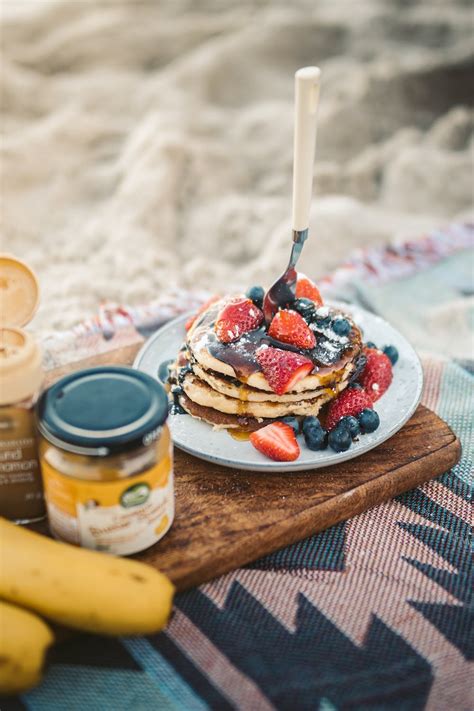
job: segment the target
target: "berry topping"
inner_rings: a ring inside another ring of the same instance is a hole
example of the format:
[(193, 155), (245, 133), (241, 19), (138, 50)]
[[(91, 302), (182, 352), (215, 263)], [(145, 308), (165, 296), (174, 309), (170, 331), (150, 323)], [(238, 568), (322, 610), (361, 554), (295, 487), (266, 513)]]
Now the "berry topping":
[(346, 336), (350, 333), (351, 329), (351, 324), (347, 319), (343, 318), (338, 318), (333, 321), (332, 327), (334, 332), (339, 336)]
[(369, 341), (365, 344), (365, 347), (369, 349), (373, 349), (377, 350), (377, 346), (373, 342)]
[(353, 387), (361, 386), (356, 382), (359, 376), (362, 372), (365, 367), (366, 363), (366, 357), (364, 353), (361, 353), (356, 359), (354, 365), (354, 370), (350, 377), (350, 382)]
[(341, 452), (345, 451), (349, 449), (352, 443), (352, 439), (349, 431), (344, 427), (338, 426), (330, 432), (328, 436), (328, 443), (331, 448), (336, 452)]
[(334, 400), (330, 404), (327, 416), (326, 425), (328, 430), (332, 430), (335, 426), (343, 417), (350, 416), (357, 416), (362, 410), (372, 407), (372, 400), (364, 390), (356, 388), (348, 387)]
[(284, 343), (290, 344), (302, 349), (312, 349), (316, 344), (316, 340), (315, 335), (301, 315), (293, 310), (280, 310), (275, 315), (271, 322), (268, 332), (269, 336)]
[(252, 286), (247, 290), (246, 295), (255, 305), (261, 309), (263, 306), (263, 302), (265, 293), (263, 287), (259, 286)]
[(300, 354), (267, 346), (262, 346), (256, 353), (257, 360), (269, 385), (274, 392), (281, 395), (291, 390), (297, 382), (303, 378), (311, 372), (313, 368), (313, 364), (311, 360)]
[(206, 311), (211, 305), (220, 299), (220, 295), (214, 295), (200, 307), (196, 313), (189, 317), (185, 324), (186, 332), (190, 329), (200, 315)]
[(172, 371), (174, 367), (174, 360), (166, 360), (159, 365), (157, 373), (158, 378), (161, 382), (165, 384), (169, 382)]
[(316, 417), (306, 417), (304, 423), (304, 436), (307, 447), (311, 450), (316, 451), (324, 449), (327, 447), (327, 434)]
[(398, 351), (396, 347), (392, 345), (388, 345), (383, 348), (383, 352), (387, 355), (393, 365), (395, 365), (398, 360), (399, 356), (399, 355)]
[(371, 409), (365, 409), (358, 415), (358, 420), (361, 430), (363, 434), (368, 433), (374, 432), (379, 426), (380, 422), (379, 416), (375, 410)]
[(299, 422), (297, 418), (292, 416), (288, 416), (281, 418), (281, 420), (280, 421), (292, 427), (296, 435), (299, 434), (300, 427)]
[(317, 416), (306, 416), (303, 421), (302, 425), (302, 429), (303, 433), (305, 433), (307, 429), (317, 427), (321, 428), (321, 424)]
[(293, 302), (292, 306), (294, 310), (295, 310), (308, 320), (314, 318), (316, 312), (315, 305), (313, 301), (307, 298), (298, 298)]
[(329, 326), (331, 322), (331, 318), (329, 308), (326, 306), (322, 306), (316, 309), (315, 315), (313, 320), (317, 327), (321, 328), (325, 328)]
[(384, 353), (380, 351), (372, 349), (365, 349), (365, 353), (367, 361), (365, 366), (359, 377), (359, 382), (372, 400), (374, 402), (380, 398), (386, 391), (390, 385), (392, 380), (392, 364), (388, 356)]
[(320, 293), (316, 286), (308, 277), (301, 273), (298, 273), (296, 288), (296, 298), (305, 298), (309, 299), (318, 305), (322, 305), (323, 303)]
[(356, 417), (352, 416), (344, 416), (339, 422), (337, 426), (340, 427), (345, 427), (349, 432), (353, 440), (360, 432), (360, 428), (359, 423)]
[(293, 428), (284, 422), (278, 421), (265, 426), (250, 435), (250, 441), (255, 448), (263, 454), (271, 459), (278, 461), (293, 461), (297, 459), (300, 453), (300, 449)]
[(219, 340), (223, 343), (229, 343), (238, 340), (243, 334), (255, 329), (260, 325), (264, 318), (261, 310), (249, 299), (245, 297), (236, 297), (225, 305), (219, 314), (216, 320), (215, 327), (216, 334)]

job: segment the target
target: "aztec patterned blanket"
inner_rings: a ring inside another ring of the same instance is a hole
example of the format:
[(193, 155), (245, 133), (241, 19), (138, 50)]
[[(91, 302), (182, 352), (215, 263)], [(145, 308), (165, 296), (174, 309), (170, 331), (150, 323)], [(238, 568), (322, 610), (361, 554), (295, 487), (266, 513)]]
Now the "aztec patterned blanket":
[[(472, 362), (423, 357), (426, 383), (423, 402), (448, 422), (463, 442), (461, 463), (441, 477), (350, 520), (177, 597), (174, 616), (164, 633), (144, 638), (114, 640), (86, 635), (58, 644), (44, 683), (32, 692), (0, 703), (2, 711), (27, 708), (33, 711), (149, 711), (153, 710), (190, 711), (213, 709), (332, 711), (336, 709), (438, 710), (471, 708), (468, 662), (473, 657), (471, 536), (469, 518), (474, 446), (472, 426), (473, 401)], [(378, 249), (358, 254), (322, 284), (327, 296), (348, 295), (396, 322), (420, 316), (433, 290), (435, 269), (437, 289), (443, 293), (443, 283), (459, 284), (460, 298), (466, 298), (466, 264), (472, 263), (472, 229), (463, 225), (396, 247)], [(180, 311), (192, 308), (207, 295), (178, 293), (136, 309), (107, 304), (95, 318), (69, 333), (47, 339), (47, 364), (50, 368), (122, 345), (136, 343)], [(404, 297), (417, 305), (417, 314), (395, 312), (402, 279)]]

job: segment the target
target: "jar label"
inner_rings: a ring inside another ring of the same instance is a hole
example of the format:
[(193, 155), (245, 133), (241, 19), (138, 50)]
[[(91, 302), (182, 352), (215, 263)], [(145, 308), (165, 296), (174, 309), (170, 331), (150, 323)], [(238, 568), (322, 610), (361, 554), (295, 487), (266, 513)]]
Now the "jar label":
[(45, 509), (43, 497), (43, 489), (38, 458), (34, 420), (32, 411), (27, 409), (10, 407), (1, 407), (0, 412), (0, 515), (14, 521), (30, 521), (45, 517)]
[(46, 461), (42, 460), (42, 471), (51, 533), (60, 539), (89, 548), (119, 555), (128, 555), (141, 551), (159, 541), (170, 528), (174, 517), (174, 493), (172, 460), (170, 455), (152, 468), (137, 475), (114, 481), (87, 481), (66, 476), (55, 469)]

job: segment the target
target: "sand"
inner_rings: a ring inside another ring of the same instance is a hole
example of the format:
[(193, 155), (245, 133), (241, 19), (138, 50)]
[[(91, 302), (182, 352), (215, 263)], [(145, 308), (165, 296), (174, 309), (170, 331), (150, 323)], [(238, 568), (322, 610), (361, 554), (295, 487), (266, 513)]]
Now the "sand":
[(356, 247), (413, 237), (467, 215), (471, 206), (472, 156), (472, 117), (468, 73), (472, 66), (471, 4), (462, 1), (417, 3), (389, 0), (271, 2), (216, 0), (87, 1), (3, 0), (2, 136), (2, 247), (29, 261), (37, 269), (43, 288), (42, 306), (33, 327), (41, 333), (70, 326), (95, 312), (100, 301), (108, 299), (134, 304), (151, 299), (176, 284), (213, 290), (272, 279), (282, 267), (288, 255), (290, 232), (294, 70), (306, 64), (319, 64), (323, 73), (311, 233), (303, 259), (303, 270), (317, 277), (334, 268)]

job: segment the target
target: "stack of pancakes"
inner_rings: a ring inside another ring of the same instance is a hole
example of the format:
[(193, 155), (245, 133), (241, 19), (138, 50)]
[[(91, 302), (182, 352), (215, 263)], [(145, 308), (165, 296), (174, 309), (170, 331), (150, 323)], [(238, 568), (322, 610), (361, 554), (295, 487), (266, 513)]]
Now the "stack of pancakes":
[[(310, 352), (298, 351), (313, 360), (314, 370), (295, 384), (294, 389), (281, 395), (274, 393), (261, 370), (254, 355), (264, 340), (269, 341), (264, 327), (243, 335), (237, 342), (224, 344), (217, 339), (214, 328), (217, 316), (231, 296), (211, 304), (197, 319), (188, 332), (186, 340), (171, 371), (172, 390), (179, 405), (189, 414), (220, 428), (253, 430), (275, 419), (290, 415), (297, 416), (317, 415), (323, 405), (337, 396), (349, 383), (359, 369), (362, 350), (361, 332), (347, 315), (343, 315), (352, 325), (348, 337), (337, 336), (330, 326), (331, 321), (341, 315), (339, 310), (324, 306), (317, 310), (320, 324), (314, 326), (318, 346)], [(273, 347), (289, 349), (288, 345), (274, 341)]]

